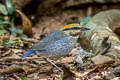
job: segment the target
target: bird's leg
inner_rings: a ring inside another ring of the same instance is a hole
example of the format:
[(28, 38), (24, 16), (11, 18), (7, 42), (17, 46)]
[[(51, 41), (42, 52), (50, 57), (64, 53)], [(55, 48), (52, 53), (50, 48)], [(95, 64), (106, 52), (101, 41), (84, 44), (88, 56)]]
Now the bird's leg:
[(45, 59), (44, 57), (45, 61), (49, 63), (60, 71), (63, 72), (63, 70), (56, 65), (55, 64), (55, 63), (50, 60), (50, 59), (45, 57)]

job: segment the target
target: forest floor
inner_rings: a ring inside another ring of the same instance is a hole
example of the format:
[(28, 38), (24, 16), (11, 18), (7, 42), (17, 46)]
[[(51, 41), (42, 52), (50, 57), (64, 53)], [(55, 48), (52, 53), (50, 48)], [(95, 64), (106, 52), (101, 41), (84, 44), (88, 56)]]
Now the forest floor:
[[(28, 16), (31, 21), (33, 28), (32, 27), (33, 32), (33, 36), (32, 38), (28, 38), (14, 37), (12, 35), (8, 34), (4, 35), (0, 35), (0, 38), (5, 38), (10, 41), (11, 44), (12, 42), (12, 46), (7, 47), (2, 45), (1, 47), (0, 45), (0, 80), (83, 80), (83, 78), (87, 80), (111, 80), (120, 80), (120, 61), (115, 59), (104, 63), (96, 64), (95, 64), (90, 57), (86, 57), (83, 59), (84, 63), (83, 62), (82, 66), (79, 64), (75, 64), (75, 59), (74, 55), (69, 55), (61, 58), (56, 61), (52, 61), (63, 70), (63, 74), (58, 70), (54, 67), (49, 64), (44, 60), (44, 56), (34, 55), (33, 54), (26, 58), (22, 60), (21, 57), (22, 56), (29, 50), (34, 43), (40, 40), (48, 34), (58, 29), (59, 29), (65, 25), (71, 23), (80, 23), (81, 20), (85, 17), (89, 16), (93, 16), (97, 13), (104, 10), (115, 9), (119, 9), (119, 0), (118, 0), (118, 4), (117, 2), (103, 4), (99, 3), (89, 3), (89, 1), (85, 3), (86, 2), (81, 3), (83, 7), (78, 7), (79, 4), (71, 4), (64, 6), (63, 5), (64, 9), (63, 10), (60, 6), (60, 11), (56, 12), (59, 7), (55, 8), (55, 12), (53, 9), (53, 11), (49, 13), (49, 6), (44, 8), (47, 10), (44, 10), (40, 10), (42, 6), (38, 6), (36, 11), (34, 12), (30, 12), (35, 10), (29, 10), (28, 6), (34, 6), (32, 5), (27, 5), (27, 7), (20, 9)], [(16, 22), (15, 24), (17, 28), (21, 28), (20, 21), (16, 19), (15, 23)], [(74, 54), (76, 50), (76, 48), (70, 53)], [(99, 59), (94, 59), (100, 63)], [(7, 42), (7, 46), (10, 43), (8, 42)], [(60, 4), (62, 5), (64, 2)], [(79, 42), (77, 45), (79, 46)], [(89, 6), (86, 5), (90, 4), (89, 5)], [(46, 11), (45, 15), (44, 13)], [(3, 43), (2, 40), (1, 43)]]

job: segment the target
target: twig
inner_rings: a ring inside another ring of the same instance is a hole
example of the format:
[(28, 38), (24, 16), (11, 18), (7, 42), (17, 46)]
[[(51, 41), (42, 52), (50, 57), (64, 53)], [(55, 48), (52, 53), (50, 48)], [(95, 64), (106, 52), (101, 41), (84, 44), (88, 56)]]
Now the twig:
[(5, 57), (6, 58), (0, 59), (0, 62), (5, 61), (11, 61), (9, 60), (18, 61), (30, 61), (31, 60), (38, 59), (42, 60), (41, 57), (31, 57), (23, 59), (19, 58), (17, 58)]
[(34, 43), (38, 41), (38, 40), (30, 38), (22, 38), (22, 40), (29, 42), (30, 42)]
[(115, 60), (113, 60), (100, 64), (98, 64), (95, 68), (85, 75), (83, 76), (86, 77), (96, 72), (101, 71), (106, 67), (106, 70), (109, 65), (109, 68), (111, 64), (115, 63)]

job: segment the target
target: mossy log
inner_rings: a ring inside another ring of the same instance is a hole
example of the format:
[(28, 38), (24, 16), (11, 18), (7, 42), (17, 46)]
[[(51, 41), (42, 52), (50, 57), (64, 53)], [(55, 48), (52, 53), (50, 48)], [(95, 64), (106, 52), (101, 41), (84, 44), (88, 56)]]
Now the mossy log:
[(108, 37), (107, 43), (110, 43), (111, 41), (111, 45), (112, 44), (110, 48), (105, 55), (109, 56), (113, 58), (120, 58), (120, 43), (119, 36), (116, 34), (115, 34), (113, 30), (115, 30), (115, 28), (119, 29), (120, 26), (118, 26), (120, 21), (120, 10), (109, 10), (107, 11), (103, 11), (97, 14), (93, 17), (90, 20), (85, 26), (91, 29), (91, 30), (83, 32), (82, 35), (81, 41), (81, 45), (83, 45), (87, 46), (87, 49), (92, 50), (95, 54), (99, 54), (103, 49), (107, 47), (107, 46), (104, 45), (103, 42), (106, 37)]

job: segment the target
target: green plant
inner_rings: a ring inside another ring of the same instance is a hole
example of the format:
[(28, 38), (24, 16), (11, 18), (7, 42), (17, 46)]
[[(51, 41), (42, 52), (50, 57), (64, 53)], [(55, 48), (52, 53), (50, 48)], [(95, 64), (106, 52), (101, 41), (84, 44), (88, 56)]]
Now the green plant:
[(12, 22), (10, 21), (13, 20), (14, 16), (13, 18), (14, 11), (14, 8), (13, 8), (11, 0), (6, 0), (5, 3), (5, 5), (1, 4), (0, 5), (0, 35), (5, 34), (7, 32), (5, 28), (6, 27), (12, 26), (11, 25)]
[(85, 25), (87, 22), (88, 24), (88, 22), (91, 18), (91, 16), (89, 16), (85, 17), (85, 18), (81, 20), (80, 25)]
[(58, 78), (55, 80), (62, 80), (62, 77)]
[(10, 47), (12, 44), (9, 42), (10, 41), (4, 38), (2, 40), (1, 38), (2, 45), (6, 47)]
[(5, 0), (5, 5), (1, 4), (0, 5), (0, 24), (9, 24), (10, 26), (11, 22), (14, 22), (11, 20), (14, 20), (14, 8), (12, 4), (11, 0)]
[(24, 34), (22, 34), (22, 30), (18, 29), (17, 29), (14, 27), (10, 27), (9, 29), (12, 35), (15, 37), (18, 35), (21, 35), (21, 37), (26, 38), (28, 37)]
[(15, 14), (14, 16), (15, 11), (13, 5), (12, 6), (12, 1), (10, 0), (5, 0), (5, 5), (1, 4), (0, 5), (0, 35), (2, 35), (8, 32), (8, 31), (15, 37), (18, 35), (20, 35), (25, 38), (28, 37), (26, 35), (22, 34), (22, 30), (18, 29), (17, 30), (14, 26), (14, 18)]
[(8, 18), (10, 22), (13, 22), (14, 20), (14, 8), (11, 0), (6, 0), (5, 3), (6, 9), (9, 17)]
[(23, 41), (19, 39), (16, 39), (11, 42), (13, 42), (12, 46), (18, 48), (16, 47), (20, 47), (24, 42)]
[(28, 80), (26, 77), (22, 77), (21, 80)]

